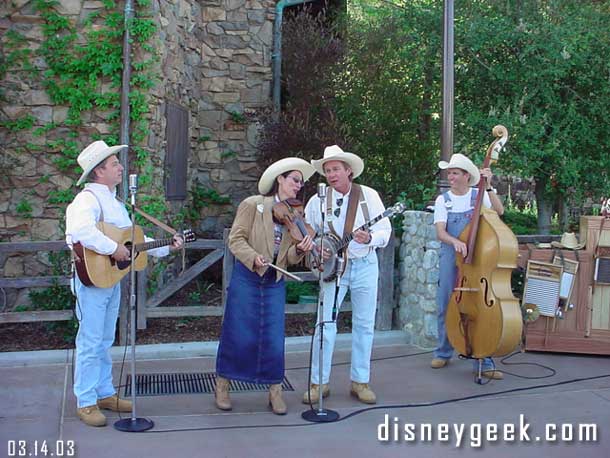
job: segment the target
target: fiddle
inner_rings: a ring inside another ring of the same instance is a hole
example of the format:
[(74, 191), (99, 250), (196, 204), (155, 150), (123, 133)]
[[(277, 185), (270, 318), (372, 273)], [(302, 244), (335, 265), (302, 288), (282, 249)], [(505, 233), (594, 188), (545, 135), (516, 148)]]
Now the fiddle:
[(312, 226), (304, 221), (304, 206), (302, 202), (295, 198), (291, 198), (275, 203), (272, 210), (274, 220), (280, 224), (285, 225), (293, 239), (300, 242), (309, 234), (312, 238), (315, 236), (315, 231)]
[[(291, 198), (275, 203), (272, 209), (273, 219), (278, 223), (286, 226), (287, 230), (295, 241), (302, 241), (308, 234), (312, 239), (315, 238), (316, 233), (315, 229), (304, 220), (304, 205), (299, 199)], [(313, 268), (318, 268), (319, 249), (314, 243), (313, 250), (314, 255), (312, 259)]]

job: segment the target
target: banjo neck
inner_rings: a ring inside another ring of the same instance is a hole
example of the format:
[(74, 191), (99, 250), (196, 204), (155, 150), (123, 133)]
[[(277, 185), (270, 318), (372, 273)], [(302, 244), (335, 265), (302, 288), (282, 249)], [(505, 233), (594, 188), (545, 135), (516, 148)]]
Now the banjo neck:
[(383, 212), (383, 213), (372, 219), (345, 236), (341, 239), (339, 249), (343, 249), (353, 240), (355, 232), (367, 229), (371, 227), (382, 219), (386, 217), (390, 216), (396, 212), (395, 208), (391, 207)]

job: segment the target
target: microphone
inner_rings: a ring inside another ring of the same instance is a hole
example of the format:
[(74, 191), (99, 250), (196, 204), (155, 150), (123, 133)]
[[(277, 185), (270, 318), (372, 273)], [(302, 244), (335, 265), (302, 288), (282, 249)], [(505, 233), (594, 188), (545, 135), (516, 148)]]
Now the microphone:
[(343, 255), (337, 255), (337, 263), (336, 292), (332, 310), (332, 321), (335, 321), (337, 317), (337, 306), (339, 290), (339, 286), (342, 273), (344, 266), (345, 261)]
[(318, 183), (317, 188), (317, 194), (320, 199), (322, 199), (326, 197), (326, 187), (327, 187), (325, 183)]
[(135, 193), (138, 187), (138, 175), (136, 174), (130, 174), (129, 177), (129, 189), (131, 193)]

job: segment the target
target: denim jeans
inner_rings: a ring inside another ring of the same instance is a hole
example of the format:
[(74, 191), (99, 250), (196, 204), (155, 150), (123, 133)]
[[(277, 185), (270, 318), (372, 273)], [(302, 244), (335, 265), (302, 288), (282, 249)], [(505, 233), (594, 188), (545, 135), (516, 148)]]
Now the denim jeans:
[(110, 354), (110, 349), (114, 341), (116, 325), (120, 303), (120, 282), (110, 288), (101, 288), (84, 286), (76, 276), (72, 286), (77, 297), (76, 314), (79, 321), (79, 327), (76, 339), (76, 351), (74, 393), (77, 399), (78, 408), (97, 404), (97, 400), (114, 395), (116, 391), (112, 382), (112, 362)]
[[(341, 279), (337, 304), (339, 308), (349, 288), (352, 307), (352, 343), (351, 366), (351, 381), (368, 384), (370, 376), (370, 359), (372, 350), (377, 299), (378, 273), (378, 262), (375, 250), (366, 256), (349, 260), (345, 271)], [(332, 322), (324, 325), (323, 360), (323, 383), (328, 383), (330, 378), (332, 358), (337, 330), (336, 323)], [(330, 321), (332, 317), (332, 311), (336, 287), (335, 281), (324, 284), (324, 304), (323, 311), (324, 321)], [(319, 384), (319, 327), (316, 327), (312, 359), (312, 383)]]

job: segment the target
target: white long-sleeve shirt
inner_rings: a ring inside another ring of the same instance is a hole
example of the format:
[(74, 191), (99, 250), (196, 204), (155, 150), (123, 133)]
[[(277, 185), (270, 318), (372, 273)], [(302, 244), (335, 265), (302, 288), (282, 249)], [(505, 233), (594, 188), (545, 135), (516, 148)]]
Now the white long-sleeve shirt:
[[(371, 248), (379, 248), (384, 247), (388, 244), (392, 229), (388, 218), (383, 218), (370, 228), (371, 240), (370, 244), (362, 244), (352, 240), (348, 246), (348, 258), (359, 258), (368, 255)], [(344, 195), (333, 189), (332, 212), (330, 217), (325, 215), (324, 232), (331, 231), (328, 224), (330, 219), (337, 234), (342, 237), (347, 213), (351, 186), (349, 191)], [(378, 194), (374, 189), (360, 184), (362, 194), (367, 204), (370, 220), (385, 212), (384, 204)], [(305, 208), (305, 220), (320, 234), (322, 219), (320, 212), (320, 201), (317, 194), (310, 198)], [(362, 208), (358, 204), (353, 231), (367, 222), (362, 212)], [(335, 210), (339, 207), (338, 202), (342, 203), (339, 217), (335, 216)], [(326, 214), (326, 199), (323, 200), (324, 210)]]
[[(85, 188), (89, 191), (81, 191), (67, 208), (66, 213), (66, 242), (71, 248), (73, 243), (79, 242), (85, 247), (102, 255), (111, 255), (116, 251), (118, 244), (100, 231), (96, 226), (100, 219), (103, 211), (103, 221), (121, 228), (131, 227), (131, 221), (128, 213), (124, 205), (116, 199), (116, 190), (112, 191), (105, 185), (94, 183), (88, 183)], [(148, 250), (151, 255), (159, 257), (169, 254), (169, 246)], [(146, 241), (152, 241), (153, 239), (145, 237)], [(95, 196), (90, 193), (95, 192)]]

